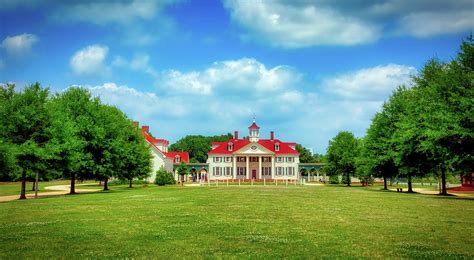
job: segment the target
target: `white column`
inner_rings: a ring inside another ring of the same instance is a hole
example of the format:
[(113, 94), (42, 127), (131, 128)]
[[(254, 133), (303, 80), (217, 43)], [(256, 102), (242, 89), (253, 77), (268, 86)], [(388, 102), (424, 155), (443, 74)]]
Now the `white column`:
[(236, 162), (237, 158), (235, 155), (232, 157), (233, 163), (233, 179), (236, 179)]
[(250, 179), (249, 176), (249, 156), (246, 156), (246, 179)]
[(271, 169), (271, 178), (274, 179), (275, 177), (275, 156), (272, 156), (271, 159), (271, 166), (272, 164)]
[(262, 177), (262, 170), (261, 172), (262, 168), (262, 158), (260, 155), (258, 158), (258, 166), (259, 164), (257, 179), (261, 179)]

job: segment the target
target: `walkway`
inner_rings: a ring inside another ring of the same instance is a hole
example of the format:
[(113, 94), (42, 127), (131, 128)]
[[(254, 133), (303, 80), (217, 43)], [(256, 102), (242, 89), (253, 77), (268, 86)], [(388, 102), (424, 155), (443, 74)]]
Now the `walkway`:
[[(57, 196), (69, 194), (70, 189), (70, 185), (57, 185), (53, 186), (48, 186), (43, 189), (47, 190), (51, 190), (47, 192), (38, 192), (38, 198), (45, 197)], [(10, 195), (6, 196), (0, 196), (0, 202), (5, 202), (9, 201), (18, 200), (20, 196), (18, 195)], [(103, 190), (101, 189), (76, 189), (77, 194), (78, 193), (82, 193), (97, 192)], [(30, 194), (26, 194), (27, 199), (34, 199), (35, 195), (36, 194), (32, 193)], [(88, 185), (86, 184), (76, 184), (76, 187), (83, 185)]]

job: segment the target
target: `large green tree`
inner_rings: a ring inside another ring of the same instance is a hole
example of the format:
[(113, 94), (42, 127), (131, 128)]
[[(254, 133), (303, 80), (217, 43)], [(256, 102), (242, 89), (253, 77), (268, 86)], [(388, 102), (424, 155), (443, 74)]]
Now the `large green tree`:
[(0, 124), (0, 139), (8, 143), (14, 147), (14, 153), (16, 164), (18, 171), (12, 171), (12, 173), (19, 173), (14, 178), (22, 181), (20, 199), (26, 199), (26, 182), (29, 177), (46, 172), (48, 168), (49, 153), (46, 147), (51, 138), (48, 131), (51, 123), (51, 119), (46, 105), (49, 98), (49, 90), (41, 87), (39, 83), (35, 83), (16, 93), (14, 85), (7, 85), (1, 87)]
[(351, 182), (351, 176), (354, 176), (356, 169), (356, 159), (358, 155), (359, 151), (359, 146), (358, 141), (351, 132), (344, 131), (338, 133), (329, 143), (327, 150), (327, 163), (325, 167), (326, 173), (331, 176), (338, 175), (343, 175), (343, 182), (350, 186)]

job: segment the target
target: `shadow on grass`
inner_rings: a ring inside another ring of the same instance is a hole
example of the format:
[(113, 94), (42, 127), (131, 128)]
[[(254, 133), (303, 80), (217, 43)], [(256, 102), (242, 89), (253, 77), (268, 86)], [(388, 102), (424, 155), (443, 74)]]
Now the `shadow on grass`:
[(394, 190), (389, 190), (379, 189), (368, 187), (359, 187), (362, 188), (367, 188), (367, 190), (373, 192), (390, 193), (397, 194), (414, 195), (429, 196), (434, 198), (443, 199), (447, 199), (466, 200), (474, 200), (474, 198), (464, 197), (457, 196), (453, 194), (441, 195), (443, 194), (428, 194), (412, 191), (414, 192), (408, 192), (406, 191), (402, 192), (398, 192)]

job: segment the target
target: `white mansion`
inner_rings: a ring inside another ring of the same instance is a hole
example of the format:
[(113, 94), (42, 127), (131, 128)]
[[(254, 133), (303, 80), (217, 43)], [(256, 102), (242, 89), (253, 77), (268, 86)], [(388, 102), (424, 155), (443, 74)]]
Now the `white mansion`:
[(239, 139), (237, 130), (235, 133), (233, 139), (223, 142), (216, 142), (212, 143), (212, 148), (208, 155), (207, 162), (209, 166), (208, 178), (211, 180), (233, 180), (294, 179), (298, 179), (299, 153), (295, 150), (296, 143), (288, 142), (283, 142), (274, 138), (274, 131), (270, 132), (270, 139), (259, 139), (259, 132), (260, 127), (256, 124), (255, 121), (249, 127), (249, 137), (244, 139)]

